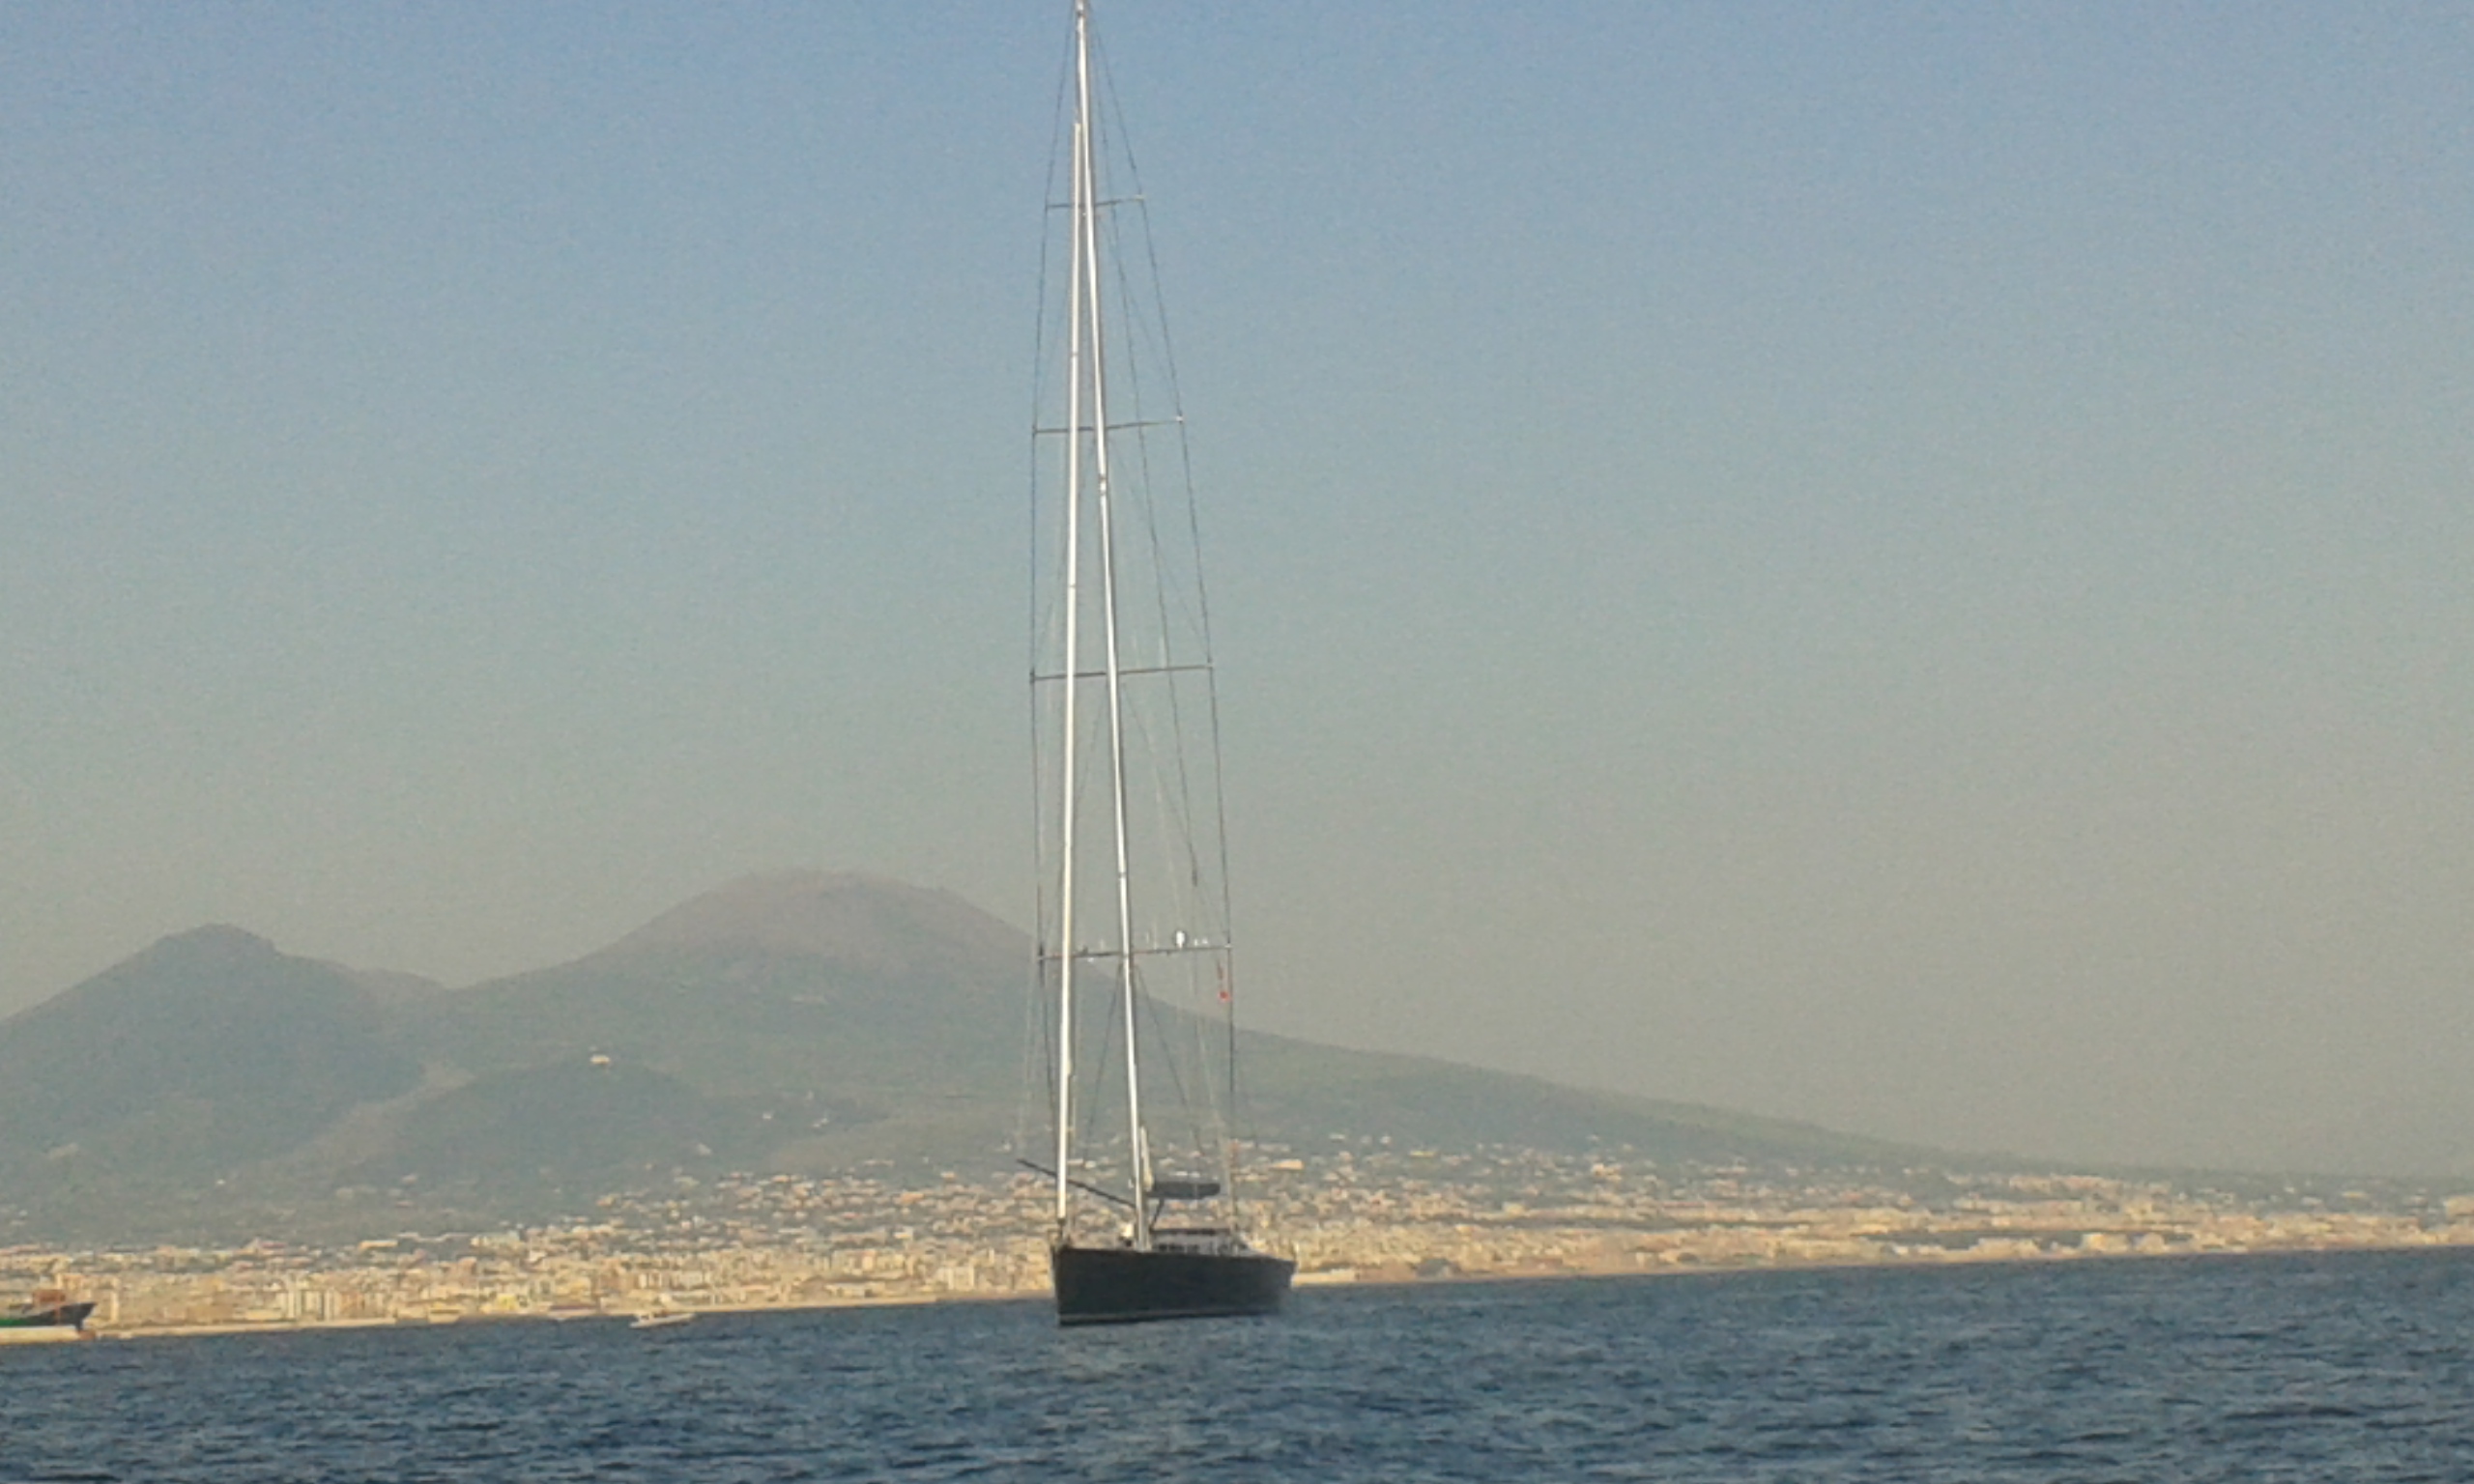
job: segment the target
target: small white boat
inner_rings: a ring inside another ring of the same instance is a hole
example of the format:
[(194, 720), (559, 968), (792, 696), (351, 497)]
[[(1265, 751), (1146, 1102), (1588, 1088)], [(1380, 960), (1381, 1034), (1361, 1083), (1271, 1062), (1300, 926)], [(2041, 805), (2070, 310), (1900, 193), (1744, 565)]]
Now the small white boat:
[(665, 1308), (641, 1313), (630, 1325), (630, 1328), (647, 1329), (671, 1327), (684, 1324), (697, 1317), (692, 1310)]

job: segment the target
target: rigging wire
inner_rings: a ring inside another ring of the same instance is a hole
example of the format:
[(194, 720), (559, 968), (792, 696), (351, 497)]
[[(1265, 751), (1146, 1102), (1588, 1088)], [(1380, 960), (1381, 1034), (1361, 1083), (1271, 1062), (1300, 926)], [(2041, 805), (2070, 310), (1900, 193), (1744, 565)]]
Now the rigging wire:
[[(1224, 1034), (1226, 1104), (1222, 1158), (1226, 1195), (1233, 1223), (1237, 1209), (1234, 1143), (1247, 1123), (1238, 1073), (1238, 1040), (1235, 1018), (1234, 924), (1225, 794), (1220, 771), (1223, 739), (1208, 585), (1205, 577), (1199, 501), (1177, 366), (1170, 335), (1155, 238), (1149, 228), (1147, 202), (1136, 158), (1129, 142), (1121, 146), (1142, 222), (1141, 240), (1153, 300), (1153, 323), (1158, 327), (1160, 357), (1175, 419), (1177, 455), (1193, 566), (1192, 577), (1213, 772), (1211, 795), (1218, 902), (1217, 927), (1223, 949), (1217, 992)], [(1121, 105), (1111, 86), (1106, 97), (1119, 110), (1119, 136), (1130, 139), (1122, 126)], [(1151, 507), (1146, 458), (1146, 505)], [(1180, 764), (1184, 756), (1180, 727)]]
[[(1156, 579), (1153, 585), (1160, 642), (1166, 651), (1188, 623), (1198, 639), (1211, 749), (1210, 793), (1219, 902), (1205, 903), (1195, 805), (1181, 683), (1169, 676), (1166, 699), (1177, 794), (1173, 803), (1162, 793), (1164, 853), (1182, 869), (1194, 907), (1203, 909), (1195, 925), (1223, 945), (1219, 956), (1230, 955), (1225, 802), (1220, 768), (1217, 690), (1192, 453), (1147, 195), (1117, 94), (1103, 64), (1103, 103), (1117, 127), (1110, 132), (1131, 186), (1122, 199), (1132, 210), (1146, 272), (1150, 314), (1119, 316), (1121, 326), (1132, 320), (1122, 358), (1135, 397), (1135, 420), (1148, 424), (1141, 404), (1141, 359), (1132, 328), (1150, 332), (1165, 375), (1185, 507), (1190, 569), (1180, 574), (1191, 584), (1194, 609), (1182, 624), (1169, 614), (1172, 585), (1180, 601), (1188, 596), (1184, 585), (1166, 581), (1171, 567), (1162, 536), (1148, 425), (1136, 432), (1136, 454), (1141, 476), (1141, 512)], [(1234, 1213), (1233, 1142), (1238, 1125), (1232, 962), (1224, 963), (1211, 987), (1223, 1012), (1226, 1100), (1216, 1078), (1204, 1077), (1205, 1106), (1219, 1136), (1206, 1140), (1198, 1127), (1193, 1131), (1197, 1149), (1216, 1148)], [(1118, 212), (1108, 218), (1121, 302), (1140, 302)], [(1206, 1066), (1212, 1059), (1208, 1007), (1200, 998), (1201, 984), (1189, 972), (1196, 1054)], [(1183, 656), (1165, 651), (1162, 664), (1178, 664)], [(1167, 1059), (1173, 1077), (1177, 1060)]]
[[(1017, 1109), (1015, 1142), (1021, 1147), (1032, 1125), (1028, 1103), (1036, 1075), (1045, 1109), (1054, 1109), (1056, 1089), (1056, 1039), (1046, 1009), (1048, 998), (1049, 858), (1047, 850), (1045, 771), (1041, 763), (1039, 688), (1032, 685), (1027, 718), (1030, 734), (1034, 951), (1022, 1041), (1026, 1062), (1021, 1072), (1021, 1091)], [(1027, 671), (1036, 674), (1046, 623), (1042, 611), (1040, 466), (1043, 451), (1036, 432), (1029, 444), (1026, 515), (1029, 531), (1024, 547), (1029, 569), (1025, 589)], [(1051, 233), (1042, 230), (1034, 285), (1034, 341), (1030, 378), (1030, 424), (1036, 431), (1049, 387), (1048, 361)], [(1059, 63), (1043, 201), (1053, 200), (1064, 153), (1066, 102), (1075, 51), (1069, 43)], [(1048, 1135), (1053, 1139), (1053, 1114), (1050, 1114)]]

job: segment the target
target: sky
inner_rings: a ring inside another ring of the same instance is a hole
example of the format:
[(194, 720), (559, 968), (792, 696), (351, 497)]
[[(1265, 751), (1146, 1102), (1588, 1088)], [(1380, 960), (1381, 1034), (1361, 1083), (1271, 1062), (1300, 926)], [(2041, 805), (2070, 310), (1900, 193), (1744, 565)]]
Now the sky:
[[(2064, 1160), (2474, 1172), (2474, 11), (2452, 5), (1102, 2), (1098, 22), (1149, 203), (1202, 491), (1223, 678), (1237, 929), (1252, 1024), (1930, 1143)], [(229, 921), (297, 953), (466, 984), (573, 957), (738, 874), (794, 865), (864, 870), (951, 890), (1021, 925), (1031, 917), (1023, 522), (1045, 199), (1066, 5), (180, 5), (20, 2), (0, 9), (0, 1013), (32, 1004), (176, 930)]]

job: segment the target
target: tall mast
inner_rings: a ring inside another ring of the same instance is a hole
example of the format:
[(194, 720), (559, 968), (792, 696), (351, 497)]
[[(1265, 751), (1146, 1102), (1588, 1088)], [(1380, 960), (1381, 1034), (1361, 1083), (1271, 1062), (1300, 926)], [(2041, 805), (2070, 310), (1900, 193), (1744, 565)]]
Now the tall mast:
[(1078, 726), (1081, 448), (1084, 338), (1082, 224), (1091, 205), (1086, 167), (1089, 127), (1086, 0), (1076, 0), (1078, 99), (1073, 154), (1071, 267), (1070, 271), (1064, 499), (1064, 651), (1061, 671), (1062, 699), (1059, 940), (1055, 948), (1059, 979), (1057, 1106), (1055, 1124), (1055, 1222), (1059, 1241), (1066, 1237), (1072, 1201), (1071, 1161), (1074, 1047), (1076, 771)]
[(1136, 1021), (1121, 653), (1110, 473), (1094, 98), (1090, 49), (1089, 0), (1076, 0), (1077, 107), (1074, 132), (1066, 511), (1066, 636), (1061, 852), (1059, 1035), (1057, 1207), (1060, 1235), (1070, 1214), (1073, 1015), (1075, 833), (1079, 807), (1076, 768), (1077, 694), (1083, 673), (1079, 649), (1082, 442), (1087, 428), (1101, 589), (1102, 655), (1108, 726), (1110, 811), (1117, 922), (1113, 959), (1126, 1041), (1128, 1145), (1136, 1247), (1151, 1245), (1149, 1214), (1144, 1196), (1148, 1171), (1141, 1110)]
[(1117, 908), (1116, 976), (1125, 1032), (1130, 1177), (1136, 1247), (1150, 1247), (1149, 1215), (1144, 1194), (1148, 1175), (1141, 1111), (1135, 994), (1121, 660), (1107, 396), (1108, 385), (1098, 221), (1100, 210), (1089, 44), (1089, 0), (1077, 0), (1078, 120), (1076, 133), (1079, 210), (1077, 214), (1081, 297), (1088, 322), (1089, 353), (1087, 363), (1097, 535), (1101, 569), (1104, 666), (1110, 759), (1110, 804)]

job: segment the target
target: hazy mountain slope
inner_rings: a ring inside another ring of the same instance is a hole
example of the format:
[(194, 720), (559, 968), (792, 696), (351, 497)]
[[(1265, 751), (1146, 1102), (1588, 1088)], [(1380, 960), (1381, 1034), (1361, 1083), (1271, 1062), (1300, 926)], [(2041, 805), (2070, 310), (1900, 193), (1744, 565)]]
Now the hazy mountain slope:
[(1011, 929), (951, 896), (860, 876), (804, 872), (748, 878), (687, 903), (608, 948), (571, 963), (477, 986), (424, 1005), (410, 1024), (422, 1056), (478, 1073), (582, 1063), (595, 1054), (674, 1076), (707, 1098), (750, 1104), (795, 1101), (800, 1116), (779, 1116), (776, 1145), (821, 1145), (782, 1156), (794, 1165), (909, 1153), (942, 1157), (969, 1147), (992, 1149), (1015, 1107), (1028, 950)]
[(760, 1110), (736, 1107), (703, 1096), (677, 1079), (642, 1067), (575, 1062), (486, 1074), (407, 1111), (382, 1153), (339, 1176), (347, 1182), (400, 1189), (408, 1184), (527, 1201), (537, 1195), (564, 1196), (577, 1208), (611, 1190), (657, 1184), (679, 1167), (745, 1168), (762, 1161), (772, 1141)]
[[(584, 959), (456, 991), (291, 957), (235, 928), (208, 928), (170, 939), (0, 1028), (0, 1203), (141, 1229), (164, 1212), (248, 1211), (301, 1220), (345, 1192), (499, 1219), (578, 1209), (597, 1193), (728, 1168), (829, 1171), (888, 1159), (900, 1169), (1003, 1170), (1016, 1133), (1045, 1148), (1045, 1073), (1025, 1054), (1030, 946), (1022, 933), (949, 895), (857, 875), (790, 872), (745, 879), (693, 899)], [(1626, 1146), (1654, 1157), (1802, 1162), (1913, 1162), (1922, 1156), (1801, 1126), (1606, 1095), (1422, 1058), (1369, 1054), (1248, 1032), (1241, 1132), (1292, 1146), (1367, 1134), (1430, 1148)], [(1117, 1132), (1107, 1089), (1088, 1101), (1101, 1151)], [(1162, 1009), (1153, 1021), (1162, 1041), (1194, 1043), (1195, 1026)], [(1094, 1048), (1107, 1044), (1108, 996), (1085, 996)]]
[(397, 1040), (378, 993), (335, 965), (285, 956), (263, 940), (236, 928), (213, 926), (169, 938), (59, 996), (0, 1023), (0, 1167), (17, 1191), (64, 1183), (129, 1180), (148, 1186), (208, 1184), (227, 1172), (309, 1139), (357, 1103), (394, 1097), (419, 1082), (419, 1064)]
[(1242, 1107), (1245, 1122), (1261, 1137), (1311, 1144), (1333, 1133), (1386, 1134), (1412, 1146), (1455, 1149), (1489, 1144), (1576, 1151), (1594, 1145), (1627, 1146), (1650, 1158), (1847, 1163), (1906, 1162), (1935, 1157), (1932, 1152), (1847, 1135), (1803, 1124), (1567, 1087), (1542, 1079), (1425, 1058), (1342, 1049), (1281, 1037), (1248, 1033), (1241, 1036)]
[[(1029, 942), (1020, 931), (950, 896), (861, 876), (795, 872), (742, 880), (681, 906), (606, 949), (568, 964), (487, 985), (426, 1004), (417, 1018), (423, 1055), (475, 1071), (582, 1063), (593, 1053), (656, 1070), (721, 1102), (780, 1109), (769, 1159), (776, 1166), (827, 1169), (867, 1156), (992, 1163), (1021, 1120)], [(1242, 1036), (1245, 1127), (1258, 1137), (1283, 1142), (1319, 1141), (1334, 1131), (1385, 1134), (1421, 1146), (1625, 1144), (1657, 1157), (1853, 1160), (1914, 1154), (1804, 1126), (1596, 1093), (1434, 1060), (1349, 1051), (1256, 1032)], [(1109, 1014), (1104, 995), (1084, 997), (1096, 1022)], [(1160, 1039), (1192, 1043), (1192, 1032), (1169, 1023)]]

